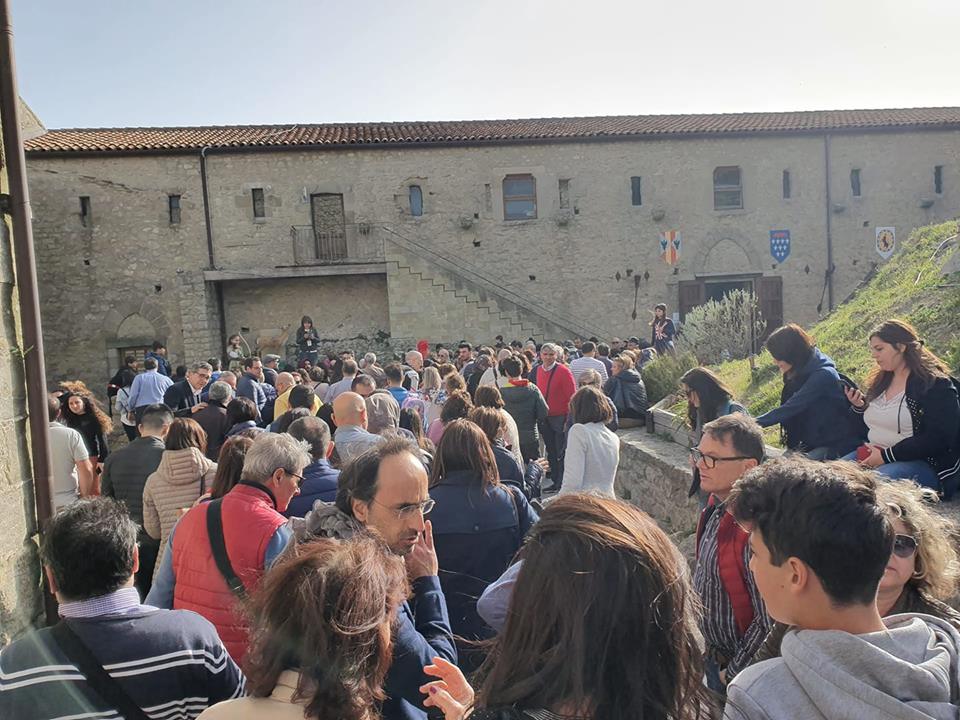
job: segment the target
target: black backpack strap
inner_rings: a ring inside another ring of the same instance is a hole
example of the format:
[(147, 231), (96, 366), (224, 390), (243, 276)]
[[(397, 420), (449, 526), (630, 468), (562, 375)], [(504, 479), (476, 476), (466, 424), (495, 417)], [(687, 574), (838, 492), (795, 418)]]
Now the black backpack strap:
[(232, 592), (240, 599), (244, 599), (246, 595), (245, 587), (234, 571), (227, 554), (223, 532), (222, 519), (222, 499), (217, 499), (208, 503), (206, 517), (208, 535), (214, 559), (218, 569)]
[(51, 628), (52, 637), (70, 661), (75, 664), (90, 686), (104, 701), (107, 705), (121, 714), (125, 720), (150, 720), (148, 716), (127, 693), (116, 679), (111, 676), (88, 648), (69, 626), (64, 619)]

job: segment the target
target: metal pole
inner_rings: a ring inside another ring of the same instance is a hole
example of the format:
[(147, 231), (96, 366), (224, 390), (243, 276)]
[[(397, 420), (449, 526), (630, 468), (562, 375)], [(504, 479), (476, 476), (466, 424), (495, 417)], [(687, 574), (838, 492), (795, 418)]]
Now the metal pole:
[[(46, 520), (51, 517), (53, 508), (50, 448), (48, 438), (47, 388), (45, 375), (44, 354), (29, 197), (26, 174), (24, 153), (18, 114), (19, 97), (16, 83), (12, 25), (8, 0), (0, 0), (0, 118), (3, 146), (10, 188), (13, 250), (23, 341), (23, 359), (26, 379), (28, 420), (38, 527), (42, 528)], [(50, 617), (51, 605), (47, 596), (48, 620), (56, 620)]]

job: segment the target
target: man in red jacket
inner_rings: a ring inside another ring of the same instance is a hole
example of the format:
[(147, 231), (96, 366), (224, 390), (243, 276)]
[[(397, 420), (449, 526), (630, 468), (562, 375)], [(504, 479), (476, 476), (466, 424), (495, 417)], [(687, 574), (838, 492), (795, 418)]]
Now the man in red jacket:
[(730, 414), (706, 424), (698, 447), (691, 450), (691, 458), (700, 470), (701, 489), (712, 494), (698, 524), (694, 586), (701, 598), (703, 607), (702, 628), (707, 648), (707, 685), (714, 690), (721, 693), (729, 681), (748, 664), (765, 639), (772, 625), (749, 567), (750, 553), (748, 533), (738, 526), (727, 510), (726, 501), (739, 477), (763, 461), (765, 449), (761, 430), (754, 419), (742, 414)]
[(532, 373), (532, 379), (540, 390), (548, 406), (548, 417), (540, 428), (546, 449), (553, 485), (551, 491), (559, 491), (562, 484), (564, 466), (563, 462), (566, 446), (566, 438), (565, 429), (570, 401), (576, 391), (576, 383), (572, 372), (568, 367), (558, 362), (560, 350), (558, 346), (552, 343), (543, 343), (540, 352), (541, 363)]
[[(248, 626), (237, 600), (255, 589), (265, 571), (281, 554), (292, 536), (282, 512), (300, 491), (304, 468), (312, 461), (306, 445), (287, 434), (263, 433), (257, 437), (246, 454), (240, 482), (223, 497), (194, 507), (176, 525), (147, 602), (156, 607), (193, 610), (214, 624), (232, 658), (240, 665), (248, 647)], [(225, 556), (235, 581), (228, 584), (226, 568), (215, 556), (210, 530), (215, 528), (218, 510)]]

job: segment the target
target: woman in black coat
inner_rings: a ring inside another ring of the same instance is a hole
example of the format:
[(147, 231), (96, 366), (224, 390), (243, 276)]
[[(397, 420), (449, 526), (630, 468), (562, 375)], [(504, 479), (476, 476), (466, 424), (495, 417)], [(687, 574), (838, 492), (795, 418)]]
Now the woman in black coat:
[(620, 428), (639, 427), (645, 425), (645, 418), (649, 405), (644, 385), (640, 373), (635, 370), (632, 358), (627, 354), (616, 356), (612, 361), (613, 373), (604, 386), (603, 391), (612, 401), (616, 409)]

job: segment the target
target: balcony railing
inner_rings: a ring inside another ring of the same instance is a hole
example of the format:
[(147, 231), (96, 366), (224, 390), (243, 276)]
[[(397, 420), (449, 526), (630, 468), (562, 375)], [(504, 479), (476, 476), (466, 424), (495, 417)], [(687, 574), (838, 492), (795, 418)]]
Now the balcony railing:
[(312, 226), (291, 226), (291, 237), (295, 264), (301, 265), (339, 264), (373, 262), (383, 262), (383, 241), (374, 236), (375, 229), (366, 224), (345, 225), (342, 231), (324, 232), (318, 231)]

